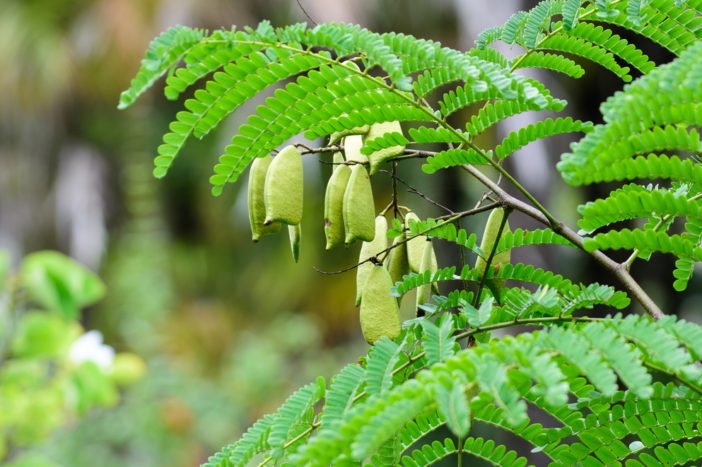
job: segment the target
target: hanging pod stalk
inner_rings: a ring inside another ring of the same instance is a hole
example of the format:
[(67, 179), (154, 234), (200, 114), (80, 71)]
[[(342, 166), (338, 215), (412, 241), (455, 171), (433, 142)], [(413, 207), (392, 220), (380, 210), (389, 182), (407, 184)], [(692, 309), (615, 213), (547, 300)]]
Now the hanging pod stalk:
[[(343, 211), (343, 204), (345, 191), (352, 171), (350, 167), (346, 165), (336, 165), (329, 179), (326, 189), (324, 207), (324, 229), (326, 240), (326, 249), (328, 250), (344, 243), (345, 237)], [(342, 163), (341, 153), (334, 153), (334, 162), (338, 164), (338, 159)]]
[(369, 176), (365, 168), (361, 165), (354, 165), (351, 170), (351, 174), (344, 194), (343, 203), (343, 215), (345, 234), (345, 242), (347, 246), (358, 239), (369, 242), (373, 240), (375, 236), (375, 209), (372, 188)]
[(400, 311), (396, 299), (390, 295), (390, 288), (393, 284), (389, 273), (383, 266), (373, 266), (368, 275), (368, 279), (363, 291), (360, 312), (360, 324), (365, 340), (371, 345), (383, 336), (393, 339), (397, 338), (401, 331)]
[(381, 252), (387, 249), (387, 234), (388, 226), (386, 218), (382, 215), (375, 217), (375, 236), (371, 242), (363, 242), (359, 256), (359, 263), (363, 263), (358, 266), (356, 273), (356, 307), (361, 303), (363, 290), (365, 286), (370, 272), (375, 266), (372, 262), (364, 262), (370, 258), (376, 256)]
[(290, 244), (292, 256), (295, 263), (297, 263), (299, 259), (300, 254), (301, 234), (301, 224), (297, 224), (295, 225), (289, 225), (288, 228)]
[(252, 239), (255, 243), (264, 235), (276, 233), (280, 231), (281, 225), (275, 222), (268, 225), (264, 225), (266, 215), (266, 211), (264, 199), (264, 190), (266, 175), (273, 159), (270, 154), (264, 157), (255, 159), (252, 164), (249, 172), (248, 195), (248, 207), (250, 224), (252, 235)]
[(293, 146), (287, 146), (274, 158), (270, 165), (265, 181), (264, 195), (266, 211), (265, 225), (275, 222), (280, 222), (291, 225), (295, 225), (301, 223), (303, 208), (303, 170), (301, 153)]
[[(388, 159), (403, 154), (406, 146), (397, 145), (379, 150), (369, 155), (368, 159), (370, 163), (370, 173), (371, 175), (375, 174), (382, 163)], [(395, 121), (388, 122), (376, 123), (371, 125), (365, 138), (366, 141), (381, 137), (387, 133), (398, 133), (402, 134), (402, 129), (399, 121)]]

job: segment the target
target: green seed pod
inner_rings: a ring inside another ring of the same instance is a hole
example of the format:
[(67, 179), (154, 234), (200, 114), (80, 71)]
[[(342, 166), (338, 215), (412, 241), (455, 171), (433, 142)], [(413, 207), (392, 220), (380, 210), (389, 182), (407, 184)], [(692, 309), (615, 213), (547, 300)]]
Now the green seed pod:
[(372, 241), (375, 236), (375, 210), (373, 194), (370, 179), (366, 170), (362, 165), (354, 165), (351, 170), (351, 174), (345, 190), (343, 201), (343, 215), (345, 234), (345, 242), (347, 246), (357, 239), (365, 241)]
[(362, 164), (368, 163), (368, 158), (360, 152), (363, 145), (363, 137), (360, 135), (351, 135), (344, 138), (344, 151), (346, 160), (352, 162), (356, 162)]
[[(421, 235), (413, 238), (407, 242), (407, 252), (408, 260), (411, 272), (419, 272), (421, 265), (424, 250), (425, 236)], [(419, 217), (414, 212), (408, 212), (405, 217), (405, 228), (409, 228), (410, 221), (420, 221)], [(411, 236), (408, 232), (407, 237)]]
[(344, 243), (345, 238), (344, 231), (343, 204), (345, 191), (352, 172), (351, 168), (346, 165), (338, 165), (334, 169), (326, 187), (324, 207), (324, 229), (326, 240), (326, 249), (328, 250)]
[[(497, 235), (505, 213), (503, 208), (496, 208), (491, 211), (486, 224), (481, 243), (481, 248), (487, 257), (485, 258), (479, 256), (476, 261), (474, 269), (481, 275), (485, 274), (487, 264), (486, 260), (492, 250), (495, 243), (498, 240)], [(510, 249), (494, 255), (491, 266), (497, 270), (501, 267), (510, 263)], [(490, 284), (498, 291), (504, 284), (504, 280), (492, 280)], [(502, 232), (509, 232), (509, 224), (507, 221)]]
[(288, 230), (292, 255), (295, 263), (297, 263), (299, 259), (300, 252), (301, 234), (301, 224), (294, 225), (289, 225)]
[[(376, 173), (380, 165), (389, 158), (400, 155), (404, 153), (405, 147), (399, 145), (380, 150), (373, 153), (368, 156), (370, 163), (370, 174), (372, 175)], [(397, 132), (402, 134), (402, 129), (400, 123), (396, 121), (372, 124), (365, 138), (366, 141), (381, 137), (387, 133)]]
[[(419, 269), (419, 273), (423, 273), (429, 270), (433, 275), (437, 270), (437, 265), (435, 253), (430, 239), (427, 239), (424, 243), (421, 264)], [(422, 285), (417, 289), (416, 303), (418, 309), (420, 305), (421, 305), (430, 301), (431, 297), (432, 287), (435, 284), (428, 284)]]
[(301, 153), (293, 146), (287, 146), (275, 157), (271, 163), (265, 180), (264, 195), (266, 210), (266, 218), (264, 224), (268, 225), (273, 222), (280, 222), (291, 225), (299, 224), (302, 218), (303, 206), (303, 170)]
[(264, 200), (264, 188), (266, 175), (273, 158), (269, 155), (264, 157), (255, 159), (252, 164), (249, 173), (248, 196), (248, 205), (249, 217), (252, 235), (252, 239), (255, 243), (264, 235), (276, 233), (280, 230), (281, 226), (279, 223), (273, 223), (269, 225), (264, 225), (266, 214), (266, 210)]
[(394, 283), (402, 279), (404, 275), (408, 274), (410, 270), (407, 254), (407, 244), (405, 241), (406, 237), (405, 233), (403, 233), (394, 239), (393, 244), (394, 248), (390, 252), (386, 262), (386, 266)]
[(365, 339), (370, 345), (385, 336), (391, 339), (397, 338), (401, 331), (401, 323), (398, 304), (396, 298), (390, 295), (390, 288), (393, 284), (389, 273), (383, 266), (373, 266), (369, 274), (368, 279), (363, 291), (360, 312), (360, 324)]
[[(387, 249), (387, 234), (388, 226), (386, 218), (381, 215), (375, 218), (375, 236), (371, 242), (363, 242), (359, 256), (359, 264)], [(376, 266), (371, 262), (366, 262), (357, 267), (356, 278), (356, 306), (360, 305), (363, 290), (370, 271)]]

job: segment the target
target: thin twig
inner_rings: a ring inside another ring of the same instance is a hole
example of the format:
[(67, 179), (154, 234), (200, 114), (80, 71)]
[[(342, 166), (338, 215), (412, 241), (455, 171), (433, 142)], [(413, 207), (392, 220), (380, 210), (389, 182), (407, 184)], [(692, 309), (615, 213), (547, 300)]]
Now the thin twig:
[(303, 149), (300, 151), (302, 155), (309, 154), (314, 154), (330, 152), (334, 152), (341, 151), (343, 147), (336, 145), (326, 146), (324, 147), (312, 148), (302, 143), (297, 143), (293, 146)]
[(313, 25), (317, 26), (318, 24), (309, 14), (304, 7), (301, 2), (301, 0), (296, 0), (296, 2), (299, 7), (305, 16)]
[(392, 171), (391, 175), (392, 181), (392, 204), (393, 214), (394, 218), (399, 218), (398, 199), (397, 186), (397, 182), (399, 178), (397, 175), (397, 162), (393, 160), (392, 165)]
[(431, 151), (408, 149), (410, 150), (405, 150), (403, 155), (397, 156), (388, 160), (395, 161), (399, 161), (411, 159), (417, 159), (417, 158), (421, 159), (430, 157), (435, 155), (436, 153), (435, 151)]
[(393, 173), (383, 170), (379, 170), (379, 172), (384, 172), (389, 173), (393, 179), (393, 189), (396, 190), (396, 186), (395, 182), (398, 181), (407, 187), (409, 193), (415, 194), (431, 204), (451, 214), (455, 214), (456, 212), (447, 207), (430, 198), (425, 194), (421, 192), (399, 177)]
[(466, 217), (499, 207), (498, 203), (483, 206), (473, 209), (435, 218), (435, 220), (445, 221), (424, 230), (411, 237), (395, 242), (389, 247), (366, 259), (346, 268), (335, 271), (325, 271), (313, 266), (314, 270), (320, 274), (329, 275), (338, 275), (353, 270), (366, 263), (371, 262), (375, 264), (381, 264), (384, 259), (389, 253), (393, 249), (402, 245), (417, 237), (430, 233), (431, 231), (460, 219)]

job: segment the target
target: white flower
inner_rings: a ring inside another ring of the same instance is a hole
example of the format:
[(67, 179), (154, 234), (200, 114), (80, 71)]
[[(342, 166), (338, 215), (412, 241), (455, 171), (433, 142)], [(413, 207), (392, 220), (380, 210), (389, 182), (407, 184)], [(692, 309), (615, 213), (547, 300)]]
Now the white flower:
[(106, 370), (111, 367), (116, 353), (112, 347), (103, 344), (103, 335), (98, 331), (92, 330), (85, 333), (75, 340), (69, 351), (69, 359), (74, 363), (79, 364), (88, 361), (92, 361), (102, 369)]

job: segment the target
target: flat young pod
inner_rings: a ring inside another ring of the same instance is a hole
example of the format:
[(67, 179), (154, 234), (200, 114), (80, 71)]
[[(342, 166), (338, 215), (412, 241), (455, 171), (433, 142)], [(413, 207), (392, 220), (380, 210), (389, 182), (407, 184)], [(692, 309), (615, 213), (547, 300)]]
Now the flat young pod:
[(301, 234), (301, 224), (297, 224), (293, 225), (288, 225), (289, 238), (290, 242), (291, 251), (294, 262), (298, 262), (300, 254)]
[(394, 283), (402, 279), (404, 275), (409, 274), (410, 270), (407, 254), (406, 234), (403, 232), (402, 234), (396, 237), (393, 241), (393, 248), (390, 252), (386, 261), (386, 266)]
[[(328, 250), (344, 243), (345, 237), (343, 210), (344, 196), (352, 171), (350, 167), (346, 165), (336, 165), (328, 181), (325, 194), (324, 209), (324, 229), (326, 240), (326, 249)], [(335, 154), (335, 161), (337, 155)]]
[(389, 273), (383, 266), (373, 266), (369, 273), (363, 292), (360, 310), (360, 323), (365, 340), (371, 345), (383, 336), (392, 339), (398, 337), (401, 331), (401, 323), (399, 309), (396, 298), (390, 295), (390, 288), (393, 284)]
[(248, 195), (248, 207), (250, 224), (252, 235), (252, 239), (255, 243), (264, 235), (276, 233), (280, 231), (281, 225), (275, 222), (268, 225), (264, 225), (266, 215), (266, 211), (264, 199), (264, 190), (266, 175), (273, 159), (269, 154), (267, 156), (255, 159), (252, 164), (249, 172)]
[[(410, 239), (407, 243), (407, 254), (409, 266), (411, 272), (419, 272), (424, 251), (424, 247), (426, 236), (420, 235)], [(411, 222), (418, 221), (421, 219), (413, 212), (408, 212), (405, 217), (405, 228), (408, 228)], [(408, 231), (407, 235), (409, 238), (411, 234)]]
[[(476, 261), (475, 265), (475, 269), (481, 276), (485, 273), (487, 265), (486, 261), (490, 254), (496, 242), (499, 241), (498, 237), (499, 229), (505, 214), (504, 208), (496, 208), (491, 211), (486, 224), (481, 243), (481, 248), (486, 256), (485, 258), (479, 256)], [(506, 250), (495, 255), (491, 263), (492, 267), (496, 270), (505, 265), (510, 263), (510, 250)], [(490, 283), (498, 289), (504, 285), (504, 280), (492, 280)], [(503, 229), (503, 233), (509, 231), (509, 224), (507, 220)]]
[(264, 196), (266, 211), (266, 218), (264, 224), (279, 222), (291, 225), (295, 225), (301, 223), (303, 208), (303, 169), (301, 153), (295, 146), (287, 146), (274, 157), (268, 170), (265, 181)]
[[(370, 162), (370, 174), (372, 175), (376, 173), (380, 165), (389, 158), (404, 154), (405, 147), (400, 145), (399, 145), (379, 150), (369, 155), (368, 159)], [(393, 132), (402, 134), (402, 129), (400, 123), (397, 121), (392, 121), (372, 124), (365, 137), (366, 141), (381, 137), (387, 133), (393, 133)]]
[(346, 160), (351, 162), (355, 162), (360, 164), (364, 164), (368, 163), (368, 158), (360, 152), (363, 145), (363, 136), (359, 135), (349, 135), (344, 138), (344, 152)]
[(345, 234), (345, 242), (347, 246), (358, 239), (369, 242), (373, 240), (375, 236), (375, 208), (372, 188), (369, 176), (365, 168), (361, 165), (354, 165), (351, 170), (351, 174), (346, 187), (343, 200), (343, 215)]
[[(428, 271), (433, 275), (436, 272), (438, 268), (435, 254), (431, 240), (427, 238), (424, 242), (422, 256), (420, 267), (418, 273), (424, 273)], [(430, 301), (431, 297), (433, 283), (418, 286), (416, 300), (417, 309), (421, 305)]]
[(358, 266), (356, 273), (356, 306), (360, 305), (363, 290), (370, 271), (375, 265), (371, 262), (364, 262), (370, 258), (376, 256), (381, 252), (387, 249), (387, 234), (388, 226), (386, 218), (381, 215), (375, 218), (375, 235), (372, 241), (368, 242), (363, 242), (361, 248), (359, 256), (359, 263), (363, 263)]

